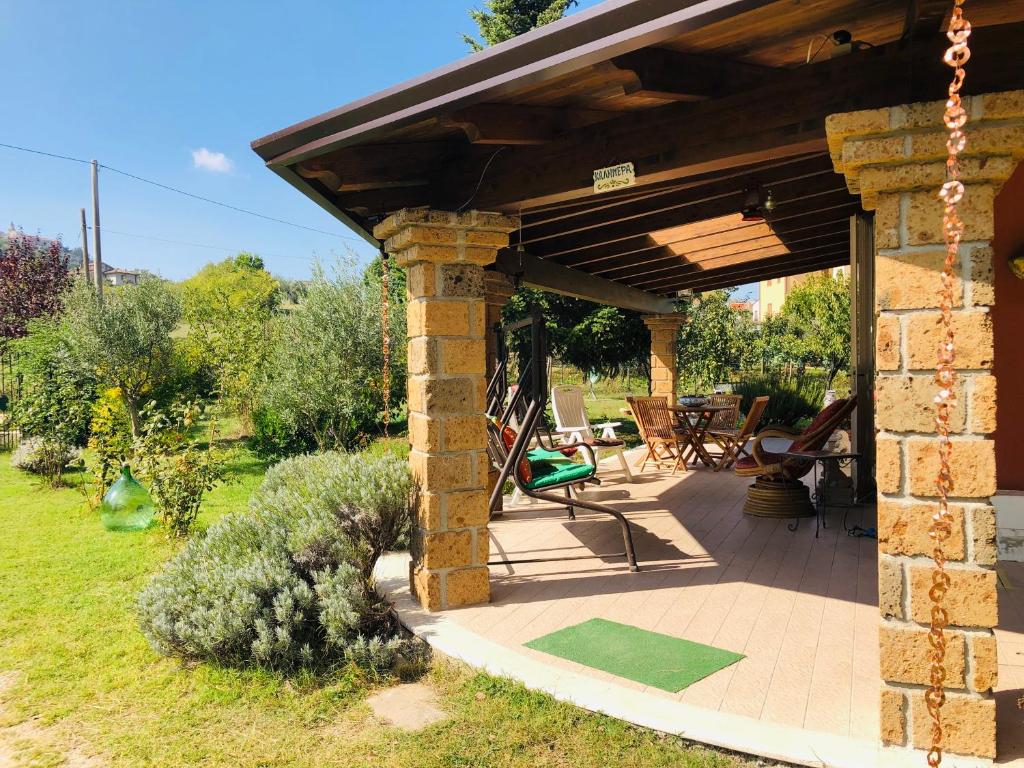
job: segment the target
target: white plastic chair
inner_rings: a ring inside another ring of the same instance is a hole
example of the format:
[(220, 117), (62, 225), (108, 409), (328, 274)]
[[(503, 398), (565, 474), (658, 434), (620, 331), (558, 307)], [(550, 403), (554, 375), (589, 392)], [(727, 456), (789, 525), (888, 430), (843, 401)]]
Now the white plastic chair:
[[(590, 444), (598, 458), (602, 452), (616, 454), (628, 482), (632, 482), (633, 478), (624, 454), (624, 446), (615, 434), (615, 427), (621, 426), (621, 422), (607, 422), (592, 426), (586, 414), (583, 389), (572, 385), (554, 386), (551, 391), (551, 403), (556, 425), (556, 431), (562, 436), (563, 444), (591, 441), (595, 438), (595, 429), (601, 430), (601, 440), (619, 441), (618, 445), (606, 446)], [(589, 461), (589, 457), (585, 451), (584, 456)]]

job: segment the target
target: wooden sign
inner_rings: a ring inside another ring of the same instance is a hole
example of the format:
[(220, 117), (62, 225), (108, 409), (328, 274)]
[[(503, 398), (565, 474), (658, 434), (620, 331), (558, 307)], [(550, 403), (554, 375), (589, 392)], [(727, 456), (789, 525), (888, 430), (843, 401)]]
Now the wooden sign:
[(597, 194), (635, 185), (636, 179), (633, 163), (627, 162), (612, 166), (593, 171), (594, 193)]

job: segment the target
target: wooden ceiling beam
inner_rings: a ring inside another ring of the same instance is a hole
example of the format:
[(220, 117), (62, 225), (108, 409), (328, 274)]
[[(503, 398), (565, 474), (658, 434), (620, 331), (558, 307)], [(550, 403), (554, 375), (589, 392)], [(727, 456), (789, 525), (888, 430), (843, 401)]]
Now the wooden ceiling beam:
[(611, 59), (605, 66), (633, 73), (636, 82), (626, 87), (626, 94), (683, 102), (700, 101), (761, 85), (773, 72), (772, 68), (667, 49), (649, 48), (634, 51)]
[[(737, 227), (714, 238), (703, 236), (689, 240), (685, 239), (665, 245), (653, 251), (600, 262), (596, 268), (587, 269), (593, 274), (610, 275), (619, 268), (635, 266), (651, 267), (673, 261), (677, 263), (684, 258), (690, 261), (698, 261), (702, 258), (711, 256), (713, 251), (728, 245), (740, 247), (762, 240), (765, 236), (760, 228), (747, 227)], [(836, 231), (848, 224), (849, 215), (844, 212), (842, 216), (838, 215), (822, 220), (817, 217), (808, 217), (808, 225), (788, 230), (786, 242), (791, 245), (818, 236), (822, 233)], [(680, 251), (680, 243), (693, 243), (691, 245)], [(779, 239), (777, 233), (772, 232), (772, 236)]]
[(815, 159), (829, 158), (826, 152), (787, 157), (753, 165), (731, 169), (724, 172), (696, 176), (680, 180), (629, 188), (616, 192), (605, 193), (588, 199), (568, 201), (524, 210), (521, 214), (524, 232), (534, 227), (603, 210), (610, 211), (622, 205), (643, 200), (650, 200), (726, 179), (745, 179), (775, 168), (807, 164)]
[(800, 262), (788, 267), (773, 267), (767, 270), (763, 266), (754, 273), (738, 279), (734, 276), (726, 276), (719, 278), (710, 277), (692, 286), (686, 286), (697, 292), (705, 292), (725, 288), (729, 288), (757, 281), (793, 276), (850, 264), (848, 252), (838, 251), (834, 254), (825, 256), (806, 262)]
[(906, 17), (903, 34), (904, 39), (921, 39), (936, 35), (940, 33), (942, 25), (952, 4), (945, 0), (906, 0)]
[(698, 272), (709, 272), (729, 268), (741, 269), (746, 266), (768, 258), (792, 256), (797, 257), (803, 254), (810, 256), (848, 246), (849, 232), (833, 234), (819, 239), (800, 248), (790, 249), (780, 244), (739, 254), (727, 255), (715, 259), (697, 263), (680, 263), (670, 270), (665, 270), (660, 273), (641, 276), (623, 276), (617, 280), (646, 290), (659, 291), (666, 284), (671, 283), (683, 276)]
[(673, 311), (673, 302), (653, 293), (601, 278), (540, 259), (527, 253), (505, 249), (499, 252), (494, 268), (520, 281), (526, 286), (594, 302), (647, 313), (667, 313)]
[(810, 256), (789, 254), (784, 256), (769, 258), (738, 267), (689, 274), (671, 283), (667, 283), (656, 288), (647, 288), (649, 292), (665, 295), (672, 295), (681, 290), (690, 289), (696, 291), (714, 290), (720, 287), (730, 287), (771, 278), (805, 273), (850, 262), (848, 244), (845, 248), (838, 248), (828, 251), (819, 251)]
[[(629, 255), (634, 255), (652, 251), (683, 242), (691, 238), (685, 236), (658, 244), (649, 234), (621, 242), (551, 257), (555, 261), (574, 267), (582, 267)], [(816, 201), (817, 205), (796, 206), (781, 217), (778, 210), (772, 217), (773, 227), (805, 225), (807, 220), (814, 217), (823, 217), (848, 216), (860, 209), (859, 201), (849, 195), (834, 194)]]
[(471, 144), (486, 145), (530, 146), (548, 143), (563, 133), (616, 117), (616, 113), (597, 110), (577, 109), (492, 103), (484, 103), (460, 110), (447, 117), (439, 119), (441, 124), (462, 129)]
[[(737, 224), (740, 223), (740, 209), (743, 196), (741, 190), (730, 194), (720, 194), (710, 199), (680, 208), (674, 208), (583, 232), (548, 242), (535, 245), (530, 249), (538, 255), (546, 257), (560, 257), (568, 254), (587, 255), (582, 253), (586, 249), (618, 243), (635, 243), (638, 239), (641, 244), (657, 243), (650, 237), (650, 233), (678, 227), (703, 220), (735, 215)], [(772, 219), (800, 215), (814, 210), (827, 209), (831, 206), (851, 202), (852, 198), (845, 187), (822, 189), (806, 183), (796, 183), (788, 188), (789, 197), (778, 199)], [(590, 261), (585, 259), (564, 261), (556, 260), (569, 266), (577, 266)]]
[[(435, 164), (429, 193), (397, 189), (379, 198), (383, 213), (406, 206), (429, 205), (440, 208), (459, 207), (472, 195), (471, 206), (517, 213), (524, 208), (592, 196), (592, 170), (626, 160), (634, 161), (639, 185), (658, 183), (824, 149), (824, 117), (831, 113), (943, 98), (947, 72), (941, 60), (942, 40), (899, 42), (794, 69), (776, 70), (761, 87), (700, 102), (677, 104), (625, 114), (614, 119), (572, 131), (542, 146), (509, 146), (497, 155), (473, 153)], [(975, 30), (973, 41), (988, 54), (972, 64), (972, 87), (1008, 89), (1024, 86), (1024, 57), (1019, 56), (1019, 43), (1024, 26), (1012, 24)], [(357, 197), (343, 203), (358, 207)]]
[(757, 254), (767, 249), (778, 250), (779, 254), (820, 247), (835, 242), (837, 238), (848, 237), (848, 222), (845, 228), (834, 226), (823, 228), (811, 235), (788, 243), (783, 243), (775, 237), (764, 237), (741, 244), (730, 250), (725, 247), (710, 250), (704, 256), (697, 258), (687, 254), (662, 259), (641, 264), (627, 265), (614, 270), (595, 271), (590, 274), (597, 274), (607, 279), (616, 279), (662, 276), (673, 274), (686, 266), (697, 266), (703, 269), (714, 268), (751, 259), (751, 254)]
[(614, 225), (629, 221), (639, 221), (658, 212), (675, 210), (728, 195), (736, 196), (739, 200), (734, 210), (738, 211), (742, 200), (743, 189), (749, 183), (759, 183), (772, 190), (776, 200), (794, 196), (794, 190), (831, 185), (838, 190), (845, 182), (835, 172), (829, 157), (825, 154), (795, 164), (747, 174), (729, 174), (725, 179), (716, 179), (695, 187), (627, 201), (606, 207), (595, 200), (596, 210), (584, 211), (577, 215), (561, 218), (541, 224), (523, 225), (523, 242), (531, 244), (554, 238), (567, 238), (588, 230), (606, 230)]

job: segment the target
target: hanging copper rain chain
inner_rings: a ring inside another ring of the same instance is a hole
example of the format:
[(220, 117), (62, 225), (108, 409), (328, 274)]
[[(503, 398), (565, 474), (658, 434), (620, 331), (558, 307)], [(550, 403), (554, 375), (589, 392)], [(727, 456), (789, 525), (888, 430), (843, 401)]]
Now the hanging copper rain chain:
[(382, 242), (380, 251), (381, 257), (381, 318), (382, 340), (382, 369), (381, 386), (383, 402), (383, 429), (385, 438), (389, 436), (390, 413), (390, 322), (389, 318), (390, 310), (390, 298), (389, 294), (390, 282), (390, 265), (389, 256)]
[(939, 497), (938, 510), (932, 518), (929, 533), (934, 543), (932, 583), (929, 594), (932, 605), (929, 638), (931, 649), (930, 684), (925, 694), (925, 701), (932, 723), (928, 764), (934, 768), (942, 763), (943, 730), (940, 710), (945, 702), (944, 682), (946, 674), (944, 665), (946, 646), (944, 630), (948, 624), (948, 615), (943, 603), (951, 581), (945, 567), (943, 545), (951, 535), (948, 500), (953, 484), (951, 471), (952, 449), (950, 438), (950, 409), (956, 406), (955, 342), (952, 317), (954, 272), (959, 260), (959, 245), (965, 229), (957, 208), (964, 195), (964, 186), (960, 179), (959, 157), (966, 147), (967, 139), (964, 129), (968, 119), (960, 94), (966, 75), (964, 67), (970, 57), (968, 42), (972, 26), (963, 16), (962, 7), (964, 0), (955, 0), (947, 36), (951, 44), (944, 56), (944, 62), (955, 69), (944, 114), (944, 123), (949, 132), (947, 144), (947, 179), (938, 195), (944, 204), (943, 231), (946, 247), (946, 256), (941, 277), (940, 305), (943, 339), (939, 351), (935, 380), (939, 388), (935, 401), (940, 463), (936, 485)]

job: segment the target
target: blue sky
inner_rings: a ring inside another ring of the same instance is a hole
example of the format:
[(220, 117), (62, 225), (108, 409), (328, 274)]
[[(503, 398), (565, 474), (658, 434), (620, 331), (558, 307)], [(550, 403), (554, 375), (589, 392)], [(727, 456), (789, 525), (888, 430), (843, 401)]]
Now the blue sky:
[[(370, 247), (264, 167), (249, 147), (250, 140), (467, 55), (460, 33), (477, 32), (466, 11), (476, 0), (281, 2), (114, 1), (0, 0), (0, 50), (4, 50), (5, 92), (0, 142), (88, 159), (237, 206), (338, 234), (332, 237), (272, 223), (195, 201), (105, 171), (100, 174), (104, 260), (117, 266), (148, 269), (172, 279), (185, 278), (207, 262), (244, 248), (261, 254), (272, 272), (287, 277), (307, 277), (314, 257), (328, 259), (349, 249), (366, 258)], [(0, 227), (13, 222), (32, 234), (61, 235), (69, 248), (79, 244), (79, 208), (92, 209), (88, 166), (0, 148)], [(138, 235), (213, 247), (196, 247), (142, 238)], [(582, 0), (580, 8), (596, 5), (595, 0)]]
[[(460, 32), (476, 32), (466, 12), (471, 0), (378, 3), (337, 0), (333, 2), (151, 2), (0, 0), (0, 47), (4, 52), (5, 113), (0, 142), (90, 159), (199, 194), (312, 227), (349, 235), (345, 228), (263, 167), (249, 147), (250, 140), (466, 55)], [(349, 246), (366, 255), (368, 247), (360, 241), (320, 235), (267, 222), (188, 199), (107, 172), (100, 174), (104, 260), (120, 266), (147, 268), (174, 279), (185, 277), (207, 262), (243, 248), (261, 253), (274, 273), (292, 277), (307, 276), (313, 256), (329, 257)], [(90, 206), (88, 166), (0, 149), (0, 222), (50, 236), (61, 234), (70, 247), (78, 244), (78, 209)], [(219, 247), (225, 250), (191, 247), (114, 234), (120, 232)], [(209, 151), (205, 167), (196, 167), (192, 152)]]

